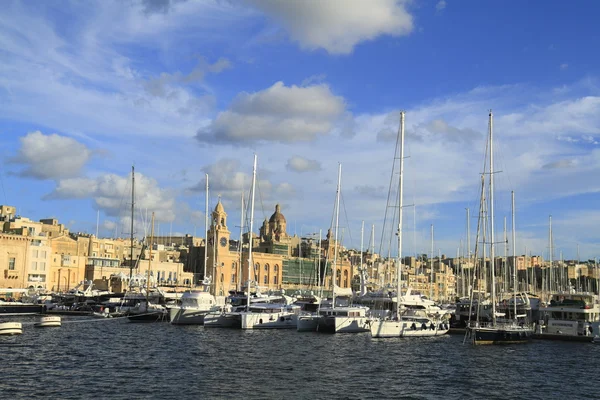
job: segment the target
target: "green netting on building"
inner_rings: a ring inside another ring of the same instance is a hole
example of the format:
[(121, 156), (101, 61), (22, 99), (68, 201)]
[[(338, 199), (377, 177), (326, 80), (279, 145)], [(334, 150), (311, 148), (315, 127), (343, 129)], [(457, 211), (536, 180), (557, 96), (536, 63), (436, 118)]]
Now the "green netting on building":
[[(294, 259), (288, 259), (283, 261), (283, 272), (282, 283), (288, 284), (317, 285), (318, 279), (319, 261), (314, 259), (301, 258), (296, 258)], [(321, 274), (323, 274), (324, 267), (324, 263), (321, 264)]]
[(275, 243), (272, 245), (273, 253), (273, 254), (286, 255), (288, 254), (288, 245)]

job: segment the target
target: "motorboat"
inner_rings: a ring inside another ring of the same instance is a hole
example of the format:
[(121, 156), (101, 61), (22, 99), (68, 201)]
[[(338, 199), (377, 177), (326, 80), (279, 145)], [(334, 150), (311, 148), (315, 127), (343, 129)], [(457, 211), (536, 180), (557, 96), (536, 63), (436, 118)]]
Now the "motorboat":
[(203, 290), (192, 290), (183, 294), (180, 300), (180, 304), (173, 306), (167, 306), (168, 311), (171, 324), (203, 325), (205, 317), (216, 305), (216, 301), (214, 296), (208, 292)]

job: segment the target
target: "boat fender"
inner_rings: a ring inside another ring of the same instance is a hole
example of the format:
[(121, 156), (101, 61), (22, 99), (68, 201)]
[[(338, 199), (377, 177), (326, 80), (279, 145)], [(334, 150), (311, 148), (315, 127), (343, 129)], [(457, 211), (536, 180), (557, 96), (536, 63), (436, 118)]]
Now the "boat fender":
[(418, 329), (416, 328), (416, 324), (414, 322), (411, 326), (412, 331), (413, 330), (414, 330)]
[(422, 330), (426, 330), (427, 328), (426, 324), (424, 322), (421, 327)]
[(432, 323), (431, 322), (430, 328), (431, 330), (435, 330), (435, 325)]

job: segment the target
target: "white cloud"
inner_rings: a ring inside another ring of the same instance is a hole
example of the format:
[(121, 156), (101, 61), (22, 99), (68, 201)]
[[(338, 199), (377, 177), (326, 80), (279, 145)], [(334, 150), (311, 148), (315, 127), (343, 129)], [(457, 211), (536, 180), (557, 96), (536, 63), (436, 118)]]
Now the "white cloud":
[(440, 0), (436, 5), (436, 11), (439, 12), (440, 12), (445, 9), (447, 5), (445, 0)]
[(265, 141), (286, 142), (312, 141), (317, 135), (325, 135), (331, 130), (336, 119), (343, 114), (345, 107), (345, 102), (342, 97), (334, 95), (326, 84), (322, 84), (303, 87), (293, 86), (285, 86), (283, 82), (277, 82), (270, 87), (262, 91), (251, 93), (244, 92), (236, 96), (229, 109), (220, 113), (208, 128), (199, 130), (197, 137), (200, 141), (209, 141), (242, 143), (248, 143)]
[(16, 156), (9, 161), (15, 164), (24, 164), (26, 168), (19, 172), (20, 176), (36, 178), (37, 179), (57, 179), (77, 176), (90, 158), (92, 153), (85, 145), (71, 138), (55, 134), (45, 135), (39, 131), (35, 131), (27, 134), (26, 136), (20, 138), (21, 145)]
[(394, 0), (365, 1), (359, 0), (333, 0), (323, 1), (315, 0), (293, 1), (263, 0), (246, 0), (251, 4), (260, 9), (280, 23), (289, 33), (292, 39), (298, 42), (302, 48), (310, 50), (321, 48), (333, 54), (346, 54), (351, 53), (356, 45), (362, 42), (374, 39), (383, 35), (400, 36), (409, 34), (413, 28), (413, 18), (406, 9), (406, 1)]
[(319, 161), (313, 160), (298, 156), (294, 156), (287, 160), (286, 168), (291, 171), (298, 172), (302, 172), (317, 171), (321, 170), (321, 165)]
[[(112, 174), (105, 174), (95, 178), (72, 178), (60, 180), (53, 192), (45, 196), (46, 199), (84, 199), (89, 198), (93, 200), (96, 208), (101, 210), (109, 217), (129, 218), (130, 210), (131, 177)], [(135, 193), (136, 213), (155, 212), (156, 222), (169, 222), (175, 219), (175, 194), (168, 189), (159, 187), (157, 181), (136, 172), (135, 179)]]
[(563, 70), (567, 70), (569, 66), (567, 63), (564, 63), (560, 65), (560, 69)]

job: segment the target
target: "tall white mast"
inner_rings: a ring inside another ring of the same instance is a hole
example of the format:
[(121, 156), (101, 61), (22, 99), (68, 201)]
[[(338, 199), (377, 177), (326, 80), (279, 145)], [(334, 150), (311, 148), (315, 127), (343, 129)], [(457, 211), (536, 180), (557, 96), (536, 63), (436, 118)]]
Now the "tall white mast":
[(241, 198), (241, 221), (240, 228), (239, 251), (239, 260), (238, 267), (236, 272), (238, 276), (236, 280), (236, 289), (241, 291), (241, 283), (242, 263), (243, 241), (244, 217), (244, 208), (245, 204), (244, 199), (244, 192), (242, 189)]
[(503, 220), (503, 231), (504, 253), (504, 259), (502, 277), (503, 275), (503, 292), (506, 293), (509, 291), (509, 281), (508, 276), (509, 278), (508, 263), (508, 248), (507, 225), (507, 220), (506, 215)]
[(430, 294), (429, 299), (433, 301), (433, 279), (434, 275), (433, 270), (434, 245), (434, 226), (435, 225), (431, 224), (431, 243), (430, 264)]
[(364, 221), (363, 219), (361, 226), (361, 234), (360, 255), (360, 265), (359, 269), (360, 273), (360, 295), (362, 296), (366, 294), (366, 286), (367, 282), (365, 280), (366, 274), (364, 273), (363, 266), (363, 257), (364, 235)]
[(491, 275), (492, 285), (492, 311), (493, 325), (496, 326), (496, 293), (495, 270), (495, 243), (494, 220), (494, 175), (493, 152), (493, 115), (490, 109), (489, 116), (489, 144), (490, 156), (489, 154), (490, 170), (489, 202), (490, 222), (490, 251), (491, 267), (492, 271)]
[[(206, 182), (205, 187), (205, 230), (206, 234), (205, 253), (205, 260), (203, 270), (203, 281), (206, 281), (206, 268), (208, 261), (208, 250), (207, 252), (208, 244), (209, 218), (209, 179), (208, 174), (205, 174), (205, 178)], [(194, 277), (194, 286), (196, 282), (196, 277)]]
[(402, 281), (402, 234), (403, 212), (403, 188), (404, 184), (403, 180), (404, 168), (404, 147), (405, 125), (405, 112), (401, 110), (400, 117), (400, 157), (399, 164), (400, 162), (399, 181), (399, 217), (397, 234), (398, 238), (398, 249), (397, 272), (397, 318), (400, 319), (400, 312)]
[(512, 228), (512, 239), (513, 277), (513, 300), (514, 310), (513, 308), (515, 322), (517, 319), (517, 304), (516, 300), (517, 282), (517, 268), (516, 245), (516, 238), (515, 215), (515, 204), (514, 191), (511, 191), (511, 195), (512, 223), (511, 222)]
[(256, 176), (257, 162), (257, 158), (256, 154), (254, 155), (253, 172), (252, 184), (251, 191), (252, 191), (251, 198), (250, 222), (249, 231), (249, 245), (248, 268), (247, 293), (247, 306), (246, 311), (249, 311), (250, 302), (251, 279), (253, 268), (252, 250), (253, 244), (253, 220), (254, 212), (255, 190)]
[(468, 281), (467, 279), (468, 284), (467, 288), (469, 289), (471, 285), (471, 274), (473, 270), (474, 272), (474, 267), (475, 263), (473, 262), (472, 264), (470, 246), (471, 245), (470, 240), (470, 212), (469, 208), (466, 208), (467, 228), (467, 258), (469, 263), (468, 268)]
[(549, 218), (549, 263), (550, 267), (548, 277), (548, 289), (552, 294), (553, 290), (552, 284), (553, 282), (553, 248), (552, 227), (552, 215), (550, 215)]
[(338, 172), (338, 181), (336, 197), (336, 209), (335, 232), (335, 239), (334, 258), (332, 266), (332, 297), (333, 301), (332, 303), (332, 307), (335, 308), (335, 293), (337, 270), (338, 241), (339, 215), (339, 209), (341, 186), (341, 174), (342, 168), (341, 163), (339, 163)]

